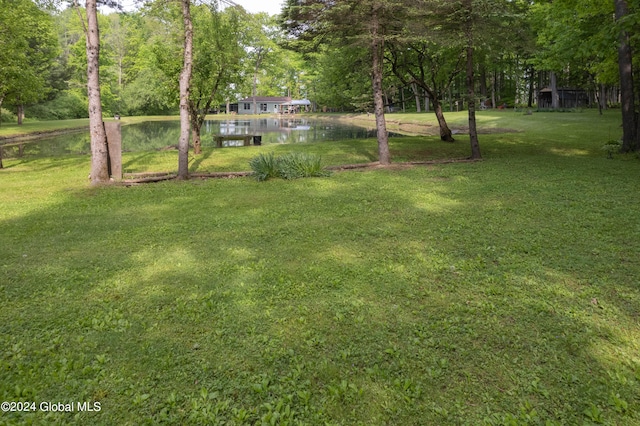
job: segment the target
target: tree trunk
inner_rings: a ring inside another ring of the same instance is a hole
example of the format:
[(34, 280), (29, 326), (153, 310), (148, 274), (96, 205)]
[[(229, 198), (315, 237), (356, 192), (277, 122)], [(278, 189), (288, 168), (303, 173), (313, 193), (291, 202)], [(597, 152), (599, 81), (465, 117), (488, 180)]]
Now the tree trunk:
[(192, 125), (191, 130), (191, 141), (193, 142), (194, 154), (194, 155), (198, 155), (201, 154), (201, 137), (200, 130), (199, 128)]
[(528, 109), (533, 107), (533, 102), (535, 87), (535, 70), (533, 66), (532, 65), (529, 69), (530, 73), (529, 74), (529, 83), (528, 98), (527, 105)]
[(382, 82), (383, 78), (382, 70), (383, 60), (383, 42), (379, 34), (379, 30), (378, 11), (375, 4), (374, 6), (371, 25), (372, 27), (372, 82), (374, 102), (374, 111), (376, 122), (379, 158), (380, 164), (387, 165), (391, 163), (388, 142), (388, 134), (386, 128), (386, 123), (384, 113)]
[(24, 116), (24, 106), (21, 104), (20, 103), (17, 107), (17, 123), (18, 125), (22, 125), (23, 124)]
[(607, 105), (607, 92), (606, 87), (604, 84), (600, 84), (600, 103), (602, 110), (606, 110), (608, 108)]
[[(3, 101), (6, 95), (4, 94), (0, 94), (0, 112), (1, 110)], [(1, 116), (1, 112), (0, 114), (0, 126), (2, 122)]]
[(188, 179), (188, 158), (190, 125), (189, 114), (189, 104), (190, 82), (192, 71), (193, 47), (193, 30), (190, 9), (190, 0), (181, 0), (184, 30), (184, 37), (183, 68), (180, 75), (179, 85), (180, 89), (180, 137), (178, 145), (178, 179)]
[[(474, 47), (473, 46), (473, 30), (471, 27), (472, 23), (469, 23), (468, 34), (467, 59), (466, 70), (466, 80), (468, 95), (468, 122), (471, 150), (471, 159), (480, 159), (481, 156), (476, 126), (475, 105), (474, 73), (473, 62)], [(471, 13), (471, 5), (469, 0), (468, 7)]]
[(257, 88), (258, 74), (262, 59), (262, 49), (260, 48), (257, 55), (253, 78), (252, 86), (253, 106), (253, 113), (258, 114), (256, 97), (257, 95)]
[(437, 118), (439, 124), (440, 130), (440, 137), (442, 141), (449, 142), (455, 142), (455, 140), (452, 136), (452, 132), (448, 126), (443, 113), (442, 105), (438, 97), (432, 97), (432, 102), (435, 114)]
[(202, 123), (198, 114), (196, 109), (196, 111), (190, 111), (191, 138), (191, 141), (193, 145), (194, 151), (194, 155), (201, 154), (201, 127)]
[(480, 94), (483, 100), (487, 98), (488, 91), (487, 88), (487, 83), (486, 68), (484, 65), (480, 65)]
[(412, 83), (412, 85), (411, 86), (414, 93), (415, 100), (416, 106), (416, 112), (419, 113), (421, 112), (421, 104), (417, 87), (416, 83)]
[(96, 0), (87, 0), (86, 5), (87, 24), (86, 33), (87, 71), (88, 108), (92, 157), (91, 162), (91, 183), (94, 185), (107, 182), (109, 181), (108, 161), (108, 149), (107, 145), (106, 134), (103, 123), (100, 88), (99, 69), (99, 55), (100, 43)]
[[(630, 152), (639, 148), (636, 145), (636, 120), (634, 108), (634, 87), (632, 65), (632, 54), (628, 32), (624, 29), (620, 29), (619, 37), (618, 56), (618, 62), (620, 81), (621, 99), (622, 121), (623, 134), (621, 152)], [(629, 14), (628, 6), (626, 0), (615, 0), (615, 18), (618, 21)]]
[(557, 88), (557, 78), (555, 72), (551, 71), (553, 72), (550, 72), (550, 86), (552, 94), (551, 95), (552, 99), (551, 100), (551, 108), (554, 109), (559, 109), (559, 98)]
[(497, 81), (497, 75), (495, 70), (492, 74), (491, 98), (491, 103), (493, 109), (497, 108), (496, 87)]

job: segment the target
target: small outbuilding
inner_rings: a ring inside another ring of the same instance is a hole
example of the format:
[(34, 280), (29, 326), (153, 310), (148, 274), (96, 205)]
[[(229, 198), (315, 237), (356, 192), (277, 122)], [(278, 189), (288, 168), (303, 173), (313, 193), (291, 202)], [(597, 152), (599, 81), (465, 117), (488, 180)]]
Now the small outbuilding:
[[(587, 92), (583, 89), (567, 88), (557, 88), (558, 100), (558, 108), (580, 108), (589, 106), (589, 97)], [(552, 108), (553, 103), (552, 100), (552, 89), (548, 87), (541, 89), (538, 93), (538, 108)]]

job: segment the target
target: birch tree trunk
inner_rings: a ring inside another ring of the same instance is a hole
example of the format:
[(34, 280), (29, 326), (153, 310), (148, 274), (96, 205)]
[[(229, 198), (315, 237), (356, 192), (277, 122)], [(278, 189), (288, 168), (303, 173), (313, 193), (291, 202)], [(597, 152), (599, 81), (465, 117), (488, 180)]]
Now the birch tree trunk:
[(100, 88), (99, 71), (99, 57), (100, 43), (96, 0), (87, 0), (86, 4), (87, 26), (85, 27), (86, 37), (88, 107), (90, 132), (91, 148), (92, 155), (91, 162), (91, 170), (90, 177), (92, 186), (109, 181), (108, 160), (108, 152), (106, 134), (103, 123)]
[(189, 114), (189, 102), (190, 82), (192, 71), (193, 49), (193, 30), (190, 9), (190, 0), (181, 0), (184, 30), (184, 39), (183, 68), (180, 75), (179, 85), (180, 91), (180, 137), (178, 145), (178, 179), (188, 179), (188, 158), (190, 125)]

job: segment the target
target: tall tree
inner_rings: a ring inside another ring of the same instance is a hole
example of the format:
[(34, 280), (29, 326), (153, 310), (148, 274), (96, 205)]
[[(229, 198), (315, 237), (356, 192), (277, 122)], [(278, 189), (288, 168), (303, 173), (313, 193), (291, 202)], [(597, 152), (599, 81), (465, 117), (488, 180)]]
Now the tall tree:
[(480, 159), (481, 156), (477, 131), (476, 124), (475, 99), (474, 57), (475, 40), (474, 39), (474, 15), (473, 0), (465, 0), (464, 7), (466, 18), (466, 23), (464, 28), (466, 35), (466, 81), (468, 97), (467, 99), (468, 109), (468, 122), (471, 150), (471, 159)]
[(247, 71), (251, 76), (251, 96), (253, 99), (253, 114), (259, 113), (256, 97), (258, 96), (258, 87), (260, 83), (260, 77), (266, 67), (265, 66), (270, 56), (277, 48), (275, 40), (277, 28), (275, 19), (266, 13), (260, 13), (252, 15), (245, 16), (246, 23), (244, 39), (244, 43), (246, 47), (247, 53), (246, 61)]
[(621, 94), (622, 123), (623, 131), (622, 146), (621, 150), (624, 152), (630, 152), (638, 149), (638, 142), (636, 133), (638, 130), (636, 122), (637, 118), (634, 102), (634, 92), (633, 69), (632, 54), (629, 34), (624, 25), (623, 21), (629, 14), (629, 8), (626, 0), (615, 0), (615, 17), (620, 26), (619, 31), (618, 60)]
[(87, 71), (87, 87), (91, 145), (91, 169), (90, 178), (93, 185), (104, 183), (109, 181), (107, 140), (103, 122), (100, 88), (99, 64), (100, 48), (100, 41), (96, 0), (86, 0), (86, 23), (76, 0), (75, 6), (80, 18), (83, 23), (86, 39)]
[(205, 119), (206, 115), (215, 103), (220, 104), (228, 94), (228, 88), (238, 76), (241, 62), (245, 53), (240, 41), (239, 9), (232, 7), (227, 8), (223, 11), (216, 10), (214, 5), (203, 5), (194, 9), (193, 24), (195, 28), (193, 70), (189, 100), (189, 111), (191, 123), (192, 141), (194, 148), (194, 154), (201, 154), (201, 142), (200, 131)]
[(310, 51), (322, 44), (337, 46), (346, 46), (355, 45), (366, 46), (370, 53), (370, 67), (373, 96), (374, 111), (378, 133), (378, 155), (380, 164), (390, 164), (390, 157), (384, 112), (383, 91), (383, 67), (385, 43), (394, 32), (401, 28), (403, 5), (400, 0), (366, 0), (362, 1), (348, 0), (338, 2), (327, 0), (286, 0), (281, 19), (282, 25), (291, 38), (297, 39), (292, 44), (302, 50)]
[[(441, 140), (448, 142), (454, 142), (455, 140), (445, 118), (442, 106), (442, 100), (457, 76), (464, 69), (464, 56), (462, 46), (444, 46), (428, 40), (423, 34), (434, 33), (426, 27), (424, 31), (418, 31), (413, 34), (406, 34), (404, 38), (395, 40), (389, 44), (388, 57), (392, 70), (398, 79), (406, 86), (418, 86), (427, 93), (439, 123)], [(419, 106), (418, 94), (416, 89), (416, 102)]]
[(29, 0), (0, 0), (0, 108), (3, 104), (17, 107), (18, 124), (22, 124), (24, 113), (23, 106), (32, 103), (42, 100), (49, 90), (47, 85), (53, 60), (57, 53), (58, 49), (53, 28), (51, 16), (38, 8), (36, 4)]
[(383, 88), (384, 33), (384, 29), (380, 21), (384, 13), (382, 2), (373, 1), (371, 5), (371, 45), (372, 67), (372, 84), (374, 103), (374, 112), (377, 132), (378, 150), (379, 160), (380, 164), (387, 165), (391, 162), (388, 140), (388, 135), (384, 113)]
[(179, 80), (180, 100), (180, 136), (178, 146), (178, 179), (188, 179), (189, 175), (188, 170), (188, 158), (190, 125), (189, 112), (189, 105), (190, 85), (192, 72), (193, 50), (193, 28), (191, 16), (191, 5), (190, 0), (181, 0), (181, 6), (183, 21), (184, 38), (183, 51), (183, 65)]

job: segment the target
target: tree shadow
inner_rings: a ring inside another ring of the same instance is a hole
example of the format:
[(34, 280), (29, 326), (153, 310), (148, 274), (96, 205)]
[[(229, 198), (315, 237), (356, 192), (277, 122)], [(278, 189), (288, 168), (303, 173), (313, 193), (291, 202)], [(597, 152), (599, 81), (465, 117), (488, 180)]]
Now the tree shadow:
[[(419, 421), (432, 424), (478, 423), (487, 418), (497, 423), (512, 417), (524, 421), (535, 408), (539, 420), (585, 423), (585, 411), (595, 406), (604, 420), (636, 419), (635, 402), (640, 396), (634, 377), (640, 367), (632, 356), (640, 308), (634, 262), (612, 265), (618, 255), (606, 254), (621, 236), (611, 218), (591, 222), (607, 206), (637, 211), (638, 202), (619, 198), (630, 188), (604, 192), (608, 182), (587, 182), (575, 200), (566, 199), (563, 170), (534, 164), (535, 172), (511, 169), (508, 164), (475, 164), (343, 174), (327, 179), (257, 182), (247, 179), (157, 184), (145, 187), (88, 189), (56, 194), (55, 201), (3, 222), (0, 243), (1, 392), (8, 401), (26, 397), (37, 401), (86, 399), (102, 401), (102, 412), (78, 414), (80, 419), (107, 423), (158, 422), (202, 424), (214, 418), (231, 422), (244, 411), (250, 424), (275, 411), (309, 423), (344, 422), (411, 424)], [(8, 420), (43, 420), (45, 413), (13, 413)], [(584, 241), (582, 225), (606, 238)], [(626, 414), (616, 412), (614, 395), (628, 403)], [(69, 413), (48, 413), (47, 420), (71, 420)], [(629, 241), (626, 257), (640, 252), (637, 242)], [(604, 198), (603, 204), (587, 203), (595, 193)]]

